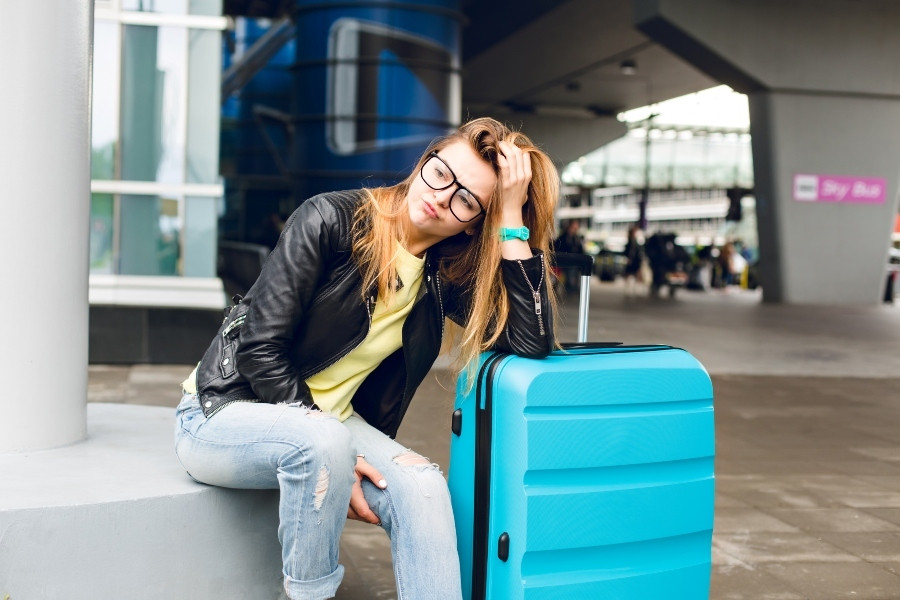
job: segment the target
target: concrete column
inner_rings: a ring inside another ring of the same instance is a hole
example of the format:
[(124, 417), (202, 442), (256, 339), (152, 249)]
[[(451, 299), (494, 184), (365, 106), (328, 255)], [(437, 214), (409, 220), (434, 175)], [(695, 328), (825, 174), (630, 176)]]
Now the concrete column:
[[(754, 92), (749, 95), (759, 235), (763, 259), (777, 268), (763, 270), (762, 282), (766, 301), (820, 304), (878, 304), (882, 300), (887, 255), (894, 216), (897, 212), (897, 193), (900, 167), (900, 103), (896, 99), (860, 96), (822, 96), (792, 93)], [(864, 176), (884, 179), (887, 191), (882, 203), (834, 201), (818, 202), (794, 200), (794, 176), (798, 174), (830, 174)]]
[[(900, 63), (900, 4), (884, 0), (755, 0), (634, 0), (636, 26), (644, 33), (715, 78), (749, 95), (763, 294), (768, 302), (828, 304), (878, 304), (882, 294), (891, 227), (897, 211), (900, 171)], [(854, 185), (862, 185), (860, 195), (853, 194)]]
[(0, 222), (0, 254), (3, 266), (4, 299), (0, 351), (4, 388), (0, 402), (0, 453), (57, 447), (84, 439), (86, 428), (90, 174), (90, 97), (93, 0), (43, 0), (5, 3), (0, 24), (0, 70), (4, 83), (0, 96), (0, 121), (4, 134), (0, 143), (0, 201), (3, 213)]

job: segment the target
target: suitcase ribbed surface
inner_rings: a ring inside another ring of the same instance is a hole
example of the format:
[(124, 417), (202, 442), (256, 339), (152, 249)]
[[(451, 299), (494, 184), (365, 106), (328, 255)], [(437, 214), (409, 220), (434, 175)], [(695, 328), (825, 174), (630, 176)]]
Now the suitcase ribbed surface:
[[(462, 432), (451, 437), (450, 485), (456, 519), (466, 598), (593, 599), (708, 598), (714, 493), (714, 441), (712, 387), (705, 369), (688, 353), (678, 349), (651, 346), (607, 348), (557, 353), (541, 361), (508, 356), (496, 359), (495, 368), (485, 370), (485, 381), (466, 395), (458, 395), (456, 408), (462, 409)], [(475, 493), (476, 397), (483, 407), (490, 405), (490, 480), (488, 492)], [(502, 534), (508, 534), (508, 559), (503, 561), (497, 554)], [(489, 502), (490, 512), (479, 520), (479, 512)]]

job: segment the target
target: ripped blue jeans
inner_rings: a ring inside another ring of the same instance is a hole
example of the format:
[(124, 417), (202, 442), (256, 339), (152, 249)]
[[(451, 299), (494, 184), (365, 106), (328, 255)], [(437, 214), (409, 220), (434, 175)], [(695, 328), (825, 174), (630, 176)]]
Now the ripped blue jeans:
[(368, 504), (381, 519), (381, 527), (389, 534), (399, 600), (461, 599), (455, 530), (447, 485), (440, 471), (426, 460), (395, 442), (354, 414), (343, 423), (328, 414), (293, 405), (235, 402), (207, 419), (202, 412), (196, 395), (185, 394), (177, 409), (175, 433), (176, 454), (190, 476), (200, 482), (223, 487), (249, 489), (280, 489), (278, 536), (282, 549), (285, 594), (292, 600), (332, 598), (335, 594), (345, 571), (338, 561), (340, 536), (346, 520), (356, 456), (361, 453), (383, 475), (388, 484), (384, 491), (365, 479), (362, 486)]

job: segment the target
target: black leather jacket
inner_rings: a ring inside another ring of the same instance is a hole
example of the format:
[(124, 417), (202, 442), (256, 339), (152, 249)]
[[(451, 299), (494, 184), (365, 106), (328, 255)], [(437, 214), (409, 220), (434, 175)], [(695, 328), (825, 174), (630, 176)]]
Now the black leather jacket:
[[(208, 417), (233, 401), (312, 404), (314, 400), (304, 380), (341, 359), (364, 340), (368, 333), (376, 298), (371, 290), (363, 301), (360, 271), (351, 256), (351, 228), (353, 216), (362, 198), (360, 191), (325, 193), (305, 201), (290, 217), (276, 247), (268, 258), (259, 277), (246, 296), (229, 313), (203, 357), (197, 371), (197, 388), (204, 414)], [(393, 438), (415, 392), (440, 351), (445, 316), (461, 324), (465, 322), (468, 294), (440, 278), (436, 259), (426, 258), (422, 287), (402, 329), (403, 346), (383, 361), (365, 380), (352, 400), (354, 410), (372, 425)], [(502, 260), (503, 281), (509, 293), (510, 311), (507, 327), (495, 347), (499, 350), (542, 359), (552, 350), (553, 338), (543, 259), (539, 254), (528, 260)], [(537, 314), (532, 287), (541, 294), (542, 314)]]

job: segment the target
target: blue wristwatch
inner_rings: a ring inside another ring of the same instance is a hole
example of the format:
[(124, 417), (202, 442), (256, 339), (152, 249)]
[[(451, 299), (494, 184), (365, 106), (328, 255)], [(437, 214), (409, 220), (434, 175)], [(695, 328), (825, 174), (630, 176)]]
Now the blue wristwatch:
[(519, 239), (525, 241), (529, 240), (530, 233), (528, 228), (524, 226), (517, 228), (511, 228), (501, 227), (499, 230), (500, 241), (503, 242), (514, 239)]

